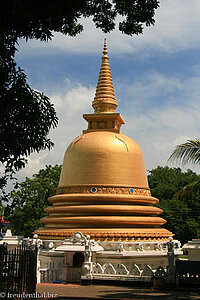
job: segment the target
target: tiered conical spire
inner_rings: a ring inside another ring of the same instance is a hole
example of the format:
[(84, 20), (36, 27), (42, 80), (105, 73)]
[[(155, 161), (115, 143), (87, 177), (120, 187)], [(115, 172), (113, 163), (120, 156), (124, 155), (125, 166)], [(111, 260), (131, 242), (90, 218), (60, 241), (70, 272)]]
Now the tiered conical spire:
[(108, 53), (107, 49), (106, 38), (104, 42), (104, 47), (101, 66), (97, 85), (96, 92), (92, 105), (94, 109), (95, 113), (113, 113), (118, 105), (115, 97), (114, 92), (111, 74), (109, 64), (109, 58), (107, 54)]

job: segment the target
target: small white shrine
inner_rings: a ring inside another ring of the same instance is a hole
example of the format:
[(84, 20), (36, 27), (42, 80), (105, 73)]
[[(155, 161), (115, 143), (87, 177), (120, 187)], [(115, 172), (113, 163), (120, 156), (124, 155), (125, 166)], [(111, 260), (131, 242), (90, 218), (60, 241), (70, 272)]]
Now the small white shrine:
[(9, 228), (6, 232), (6, 233), (3, 239), (1, 240), (0, 241), (0, 245), (4, 245), (7, 246), (8, 251), (9, 250), (13, 250), (22, 242), (23, 238), (23, 236), (13, 236), (11, 231)]
[(191, 261), (200, 261), (200, 239), (192, 239), (192, 241), (188, 241), (188, 243), (184, 244), (183, 248), (181, 249), (186, 250), (187, 250), (188, 254), (188, 260)]

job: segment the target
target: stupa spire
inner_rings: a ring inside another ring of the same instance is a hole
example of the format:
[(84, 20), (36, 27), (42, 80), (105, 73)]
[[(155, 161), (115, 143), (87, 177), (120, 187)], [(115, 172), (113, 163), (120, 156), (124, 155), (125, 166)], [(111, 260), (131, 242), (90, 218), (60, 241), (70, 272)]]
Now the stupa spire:
[(112, 80), (111, 73), (109, 65), (109, 58), (107, 54), (108, 53), (107, 48), (106, 38), (105, 37), (103, 51), (102, 62), (100, 70), (99, 75), (96, 91), (96, 93), (93, 101), (92, 104), (95, 113), (114, 113), (117, 106), (118, 106), (114, 93), (113, 85)]

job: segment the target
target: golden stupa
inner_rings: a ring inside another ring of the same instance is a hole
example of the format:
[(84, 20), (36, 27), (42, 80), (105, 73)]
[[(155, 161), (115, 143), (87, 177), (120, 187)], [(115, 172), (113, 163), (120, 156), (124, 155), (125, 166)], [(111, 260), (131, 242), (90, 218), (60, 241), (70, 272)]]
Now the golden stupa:
[(92, 105), (94, 109), (94, 114), (84, 114), (83, 117), (88, 123), (88, 129), (83, 131), (83, 134), (76, 138), (68, 147), (65, 154), (57, 194), (48, 200), (54, 204), (45, 209), (48, 215), (40, 220), (46, 224), (44, 228), (34, 231), (43, 239), (65, 239), (71, 237), (75, 232), (79, 231), (84, 235), (89, 235), (97, 241), (141, 241), (167, 240), (172, 233), (160, 227), (167, 222), (159, 216), (162, 212), (162, 210), (154, 206), (159, 200), (151, 196), (147, 178), (143, 154), (140, 148), (135, 141), (121, 133), (120, 128), (124, 121), (120, 113), (116, 113), (115, 110), (118, 104), (115, 98), (107, 53), (106, 39), (105, 41), (102, 60), (96, 92)]

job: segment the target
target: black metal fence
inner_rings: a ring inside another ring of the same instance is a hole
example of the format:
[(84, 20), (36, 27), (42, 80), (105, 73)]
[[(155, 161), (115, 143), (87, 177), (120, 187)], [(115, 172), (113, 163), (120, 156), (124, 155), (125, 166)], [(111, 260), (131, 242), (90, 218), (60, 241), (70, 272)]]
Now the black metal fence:
[(200, 287), (200, 261), (178, 260), (176, 260), (176, 286), (179, 287)]
[(37, 275), (36, 276), (37, 260), (37, 247), (29, 248), (24, 245), (20, 245), (19, 247), (13, 250), (8, 251), (6, 246), (0, 246), (0, 296), (5, 299), (9, 298), (13, 298), (14, 293), (16, 295), (15, 298), (20, 299), (25, 298), (25, 295), (35, 293), (36, 289)]

